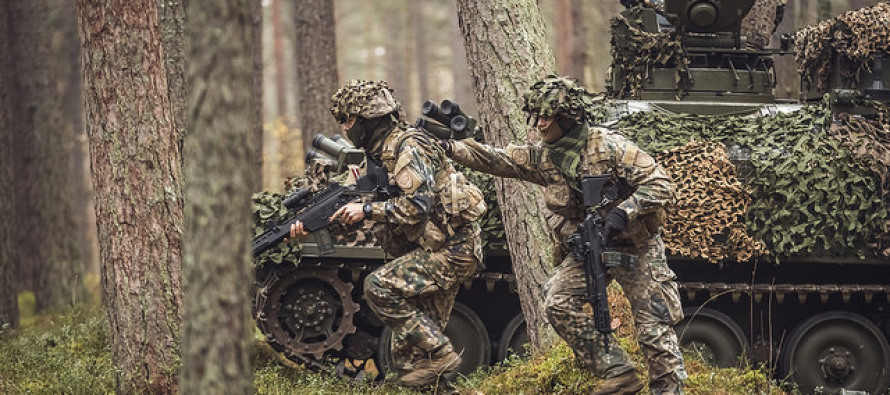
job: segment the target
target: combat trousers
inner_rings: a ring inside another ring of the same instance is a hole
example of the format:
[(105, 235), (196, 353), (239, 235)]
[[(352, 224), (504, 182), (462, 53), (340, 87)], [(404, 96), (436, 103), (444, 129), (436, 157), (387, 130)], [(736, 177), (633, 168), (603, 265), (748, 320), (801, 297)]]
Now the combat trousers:
[(462, 228), (446, 241), (442, 248), (432, 251), (418, 248), (385, 264), (366, 277), (364, 284), (364, 296), (371, 309), (392, 331), (391, 351), (392, 355), (392, 367), (400, 375), (411, 371), (415, 363), (424, 358), (428, 358), (430, 353), (450, 343), (443, 331), (447, 324), (460, 284), (475, 275), (481, 268), (481, 249), (480, 228), (475, 222)]
[[(644, 243), (640, 248), (620, 251), (638, 256), (639, 264), (636, 268), (612, 267), (607, 269), (608, 279), (607, 283), (614, 279), (620, 284), (631, 306), (639, 343), (648, 363), (650, 384), (659, 384), (665, 381), (680, 382), (686, 380), (686, 373), (676, 333), (672, 325), (682, 319), (682, 309), (674, 273), (668, 268), (661, 236), (655, 236)], [(605, 378), (615, 377), (634, 368), (628, 353), (610, 336), (608, 353), (604, 350), (603, 335), (596, 330), (593, 318), (583, 307), (588, 301), (586, 286), (586, 275), (582, 264), (569, 255), (558, 268), (555, 274), (545, 285), (545, 306), (550, 322), (558, 333), (572, 348), (578, 360), (592, 369), (598, 377)]]

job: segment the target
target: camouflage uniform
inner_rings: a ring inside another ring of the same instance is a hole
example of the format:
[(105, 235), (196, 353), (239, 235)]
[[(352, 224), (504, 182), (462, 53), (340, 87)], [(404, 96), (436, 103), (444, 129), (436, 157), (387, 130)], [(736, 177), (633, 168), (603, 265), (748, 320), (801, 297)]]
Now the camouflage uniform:
[(567, 79), (551, 76), (532, 87), (532, 92), (541, 92), (545, 100), (532, 94), (526, 96), (526, 112), (550, 118), (561, 111), (581, 121), (574, 126), (587, 140), (579, 143), (581, 148), (574, 179), (557, 166), (547, 145), (540, 143), (498, 149), (469, 139), (450, 143), (453, 161), (501, 177), (517, 178), (545, 186), (545, 199), (548, 208), (556, 215), (551, 223), (561, 253), (556, 259), (561, 262), (555, 274), (545, 285), (545, 305), (551, 324), (573, 349), (578, 359), (594, 370), (598, 377), (611, 378), (634, 369), (631, 359), (621, 347), (611, 346), (607, 354), (604, 349), (602, 335), (596, 330), (591, 316), (582, 307), (588, 302), (584, 267), (568, 253), (567, 237), (575, 232), (584, 215), (579, 188), (580, 175), (611, 174), (613, 181), (625, 181), (633, 192), (617, 204), (628, 216), (628, 228), (614, 239), (618, 251), (638, 256), (639, 266), (633, 269), (618, 266), (607, 268), (607, 274), (621, 285), (631, 305), (639, 341), (649, 366), (650, 388), (656, 390), (668, 384), (680, 384), (687, 378), (674, 326), (683, 317), (674, 272), (668, 267), (660, 232), (666, 206), (673, 201), (673, 186), (668, 175), (649, 155), (618, 133), (602, 127), (591, 127), (584, 121), (587, 101), (583, 90)]
[(480, 191), (455, 170), (440, 147), (426, 134), (403, 123), (396, 114), (397, 106), (384, 82), (351, 81), (334, 95), (332, 113), (342, 122), (345, 116), (356, 115), (369, 119), (388, 117), (379, 127), (385, 128), (364, 144), (355, 144), (366, 150), (369, 159), (383, 164), (390, 176), (390, 182), (400, 190), (399, 196), (383, 202), (374, 202), (366, 207), (366, 219), (375, 221), (374, 234), (386, 252), (396, 258), (368, 275), (364, 283), (364, 295), (371, 309), (392, 331), (392, 367), (401, 375), (411, 371), (418, 362), (443, 349), (452, 350), (451, 341), (443, 334), (461, 282), (477, 274), (482, 266), (480, 228), (476, 221), (485, 211), (485, 204)]

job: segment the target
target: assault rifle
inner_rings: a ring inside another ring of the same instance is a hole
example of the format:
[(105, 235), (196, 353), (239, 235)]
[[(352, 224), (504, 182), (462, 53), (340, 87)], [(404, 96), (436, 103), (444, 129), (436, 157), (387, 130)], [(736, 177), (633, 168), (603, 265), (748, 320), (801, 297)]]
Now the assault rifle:
[(636, 256), (628, 254), (607, 251), (608, 245), (604, 235), (605, 222), (601, 210), (616, 199), (620, 192), (621, 187), (620, 183), (613, 186), (607, 193), (603, 194), (603, 188), (610, 180), (610, 175), (597, 175), (593, 176), (585, 176), (581, 183), (583, 198), (583, 205), (587, 213), (585, 218), (578, 227), (578, 231), (569, 237), (569, 242), (575, 259), (584, 264), (588, 297), (593, 311), (596, 330), (604, 335), (604, 346), (607, 353), (609, 349), (609, 335), (613, 332), (608, 302), (606, 266), (619, 266), (631, 267), (637, 264)]
[[(359, 177), (354, 185), (344, 185), (334, 182), (324, 189), (314, 194), (305, 189), (300, 188), (282, 202), (288, 209), (297, 211), (296, 215), (279, 223), (270, 223), (262, 234), (255, 236), (253, 242), (253, 253), (254, 257), (275, 246), (290, 234), (291, 225), (301, 221), (305, 230), (313, 233), (320, 253), (325, 254), (333, 252), (334, 248), (330, 233), (326, 230), (331, 223), (330, 216), (342, 207), (347, 204), (368, 196), (375, 201), (385, 200), (395, 195), (396, 191), (390, 186), (386, 169), (381, 165), (372, 160), (366, 160), (366, 175)], [(314, 139), (324, 144), (318, 144), (322, 149), (329, 148), (335, 148), (341, 145), (323, 136), (319, 136)]]

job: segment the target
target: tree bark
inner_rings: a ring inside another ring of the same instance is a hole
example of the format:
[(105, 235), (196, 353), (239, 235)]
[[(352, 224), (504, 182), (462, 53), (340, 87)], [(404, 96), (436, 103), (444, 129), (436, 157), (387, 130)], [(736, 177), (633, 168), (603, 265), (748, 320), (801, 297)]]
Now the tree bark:
[(17, 303), (17, 288), (15, 278), (17, 256), (13, 238), (15, 223), (14, 217), (13, 182), (12, 130), (10, 109), (12, 100), (11, 91), (13, 76), (9, 46), (11, 39), (9, 35), (9, 19), (11, 2), (3, 2), (0, 6), (0, 328), (8, 327), (17, 328), (19, 324), (19, 315)]
[(295, 0), (293, 4), (296, 32), (296, 65), (299, 115), (301, 115), (300, 129), (303, 136), (304, 149), (308, 149), (314, 135), (320, 133), (330, 136), (337, 132), (339, 128), (329, 111), (331, 97), (339, 86), (337, 63), (333, 0)]
[[(537, 5), (534, 0), (514, 0), (494, 2), (479, 2), (468, 0), (457, 0), (458, 17), (464, 38), (468, 61), (475, 85), (476, 98), (484, 126), (484, 135), (488, 143), (502, 147), (508, 143), (525, 141), (529, 130), (521, 109), (521, 95), (537, 80), (555, 70), (555, 61), (547, 40), (545, 27)], [(546, 346), (552, 333), (543, 310), (542, 288), (553, 268), (551, 245), (549, 241), (549, 229), (544, 218), (547, 211), (543, 205), (541, 187), (515, 180), (497, 179), (496, 186), (523, 312), (526, 318), (532, 343), (538, 350)]]
[[(254, 152), (255, 96), (244, 93), (252, 90), (254, 75), (254, 30), (251, 17), (251, 3), (204, 0), (191, 7), (189, 18), (189, 65), (188, 128), (191, 134), (187, 140), (186, 235), (184, 252), (185, 292), (185, 320), (182, 392), (189, 394), (252, 394), (252, 371), (249, 355), (253, 328), (248, 297), (252, 283), (252, 267), (248, 247), (248, 233), (252, 220), (250, 199), (254, 174), (251, 164)], [(226, 59), (226, 67), (219, 67), (219, 59)]]
[[(10, 4), (11, 57), (15, 63), (14, 95), (15, 99), (12, 103), (13, 147), (14, 162), (13, 166), (16, 213), (16, 246), (18, 253), (19, 266), (32, 270), (30, 278), (35, 296), (37, 311), (45, 312), (82, 300), (82, 262), (72, 196), (74, 188), (69, 165), (75, 139), (74, 129), (65, 120), (64, 104), (56, 90), (59, 75), (52, 73), (50, 52), (53, 27), (49, 22), (50, 0), (25, 1)], [(58, 236), (46, 238), (49, 233)]]
[(84, 78), (86, 115), (96, 200), (104, 299), (110, 328), (111, 349), (116, 372), (116, 384), (118, 393), (174, 393), (178, 391), (177, 373), (181, 313), (182, 239), (183, 216), (181, 160), (181, 133), (177, 128), (165, 62), (162, 28), (171, 28), (161, 25), (157, 0), (78, 0)]

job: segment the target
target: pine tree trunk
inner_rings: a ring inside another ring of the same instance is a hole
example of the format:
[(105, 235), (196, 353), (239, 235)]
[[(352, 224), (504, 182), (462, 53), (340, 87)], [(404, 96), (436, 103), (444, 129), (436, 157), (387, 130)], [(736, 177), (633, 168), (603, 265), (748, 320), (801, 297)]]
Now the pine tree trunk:
[[(537, 80), (555, 70), (555, 62), (545, 34), (546, 30), (536, 2), (532, 0), (518, 0), (483, 2), (468, 0), (457, 0), (458, 16), (465, 43), (468, 61), (475, 85), (475, 90), (486, 141), (501, 148), (510, 142), (526, 142), (526, 134), (530, 129), (521, 110), (521, 95)], [(549, 230), (544, 217), (547, 210), (543, 205), (541, 188), (532, 184), (514, 180), (497, 179), (496, 186), (523, 312), (526, 318), (532, 343), (537, 348), (544, 347), (552, 332), (547, 323), (542, 304), (544, 299), (542, 289), (553, 267)]]
[(572, 35), (571, 64), (567, 74), (577, 79), (583, 86), (587, 85), (585, 70), (588, 62), (588, 54), (587, 31), (588, 23), (584, 19), (584, 11), (586, 2), (582, 0), (570, 0), (571, 4)]
[(424, 2), (421, 0), (411, 0), (408, 5), (409, 13), (409, 19), (412, 33), (411, 36), (414, 46), (413, 51), (415, 63), (418, 87), (419, 101), (420, 103), (424, 102), (430, 98), (429, 81), (430, 76), (429, 69), (429, 55), (426, 49), (429, 44), (426, 39), (425, 34), (426, 27), (424, 21)]
[(296, 33), (296, 65), (299, 115), (301, 114), (300, 130), (302, 131), (304, 148), (308, 149), (314, 135), (321, 133), (329, 136), (340, 130), (330, 113), (330, 99), (339, 86), (337, 63), (333, 0), (294, 0), (294, 13)]
[(13, 232), (15, 225), (14, 217), (12, 151), (12, 130), (10, 109), (12, 100), (11, 91), (12, 79), (11, 58), (9, 48), (9, 10), (11, 2), (3, 2), (0, 6), (0, 328), (7, 326), (13, 328), (19, 327), (19, 316), (17, 304), (17, 289), (15, 278), (16, 264), (16, 249), (14, 245)]
[[(248, 238), (252, 220), (250, 199), (254, 174), (251, 164), (254, 144), (252, 133), (256, 115), (252, 91), (254, 71), (253, 34), (250, 4), (243, 2), (219, 2), (207, 0), (192, 3), (189, 15), (189, 67), (188, 128), (190, 135), (186, 142), (186, 235), (184, 252), (185, 292), (185, 319), (182, 392), (188, 394), (247, 394), (252, 392), (252, 370), (249, 356), (253, 329), (248, 298), (253, 283)], [(226, 67), (219, 67), (219, 59), (226, 59)]]
[(58, 75), (52, 73), (50, 52), (52, 27), (49, 22), (49, 0), (35, 0), (24, 2), (14, 2), (10, 5), (11, 57), (15, 63), (14, 97), (12, 104), (13, 146), (14, 162), (13, 166), (16, 212), (16, 245), (20, 267), (28, 268), (38, 311), (48, 311), (82, 300), (82, 263), (72, 195), (74, 190), (69, 164), (75, 136), (73, 128), (66, 126), (64, 105), (56, 89)]
[(116, 372), (116, 386), (119, 393), (175, 393), (178, 389), (177, 379), (181, 302), (183, 204), (181, 165), (181, 134), (177, 129), (165, 63), (162, 29), (171, 28), (161, 24), (157, 0), (78, 0), (84, 79), (86, 115), (96, 200), (104, 298), (110, 330), (111, 349)]
[(264, 92), (262, 30), (263, 32), (263, 13), (262, 0), (250, 0), (250, 6), (252, 35), (253, 39), (252, 46), (253, 53), (251, 54), (252, 60), (252, 88), (254, 108), (253, 123), (250, 138), (253, 142), (248, 165), (252, 173), (250, 178), (252, 182), (249, 186), (251, 192), (257, 192), (263, 190), (263, 148), (264, 137), (263, 122), (264, 118), (263, 99)]

